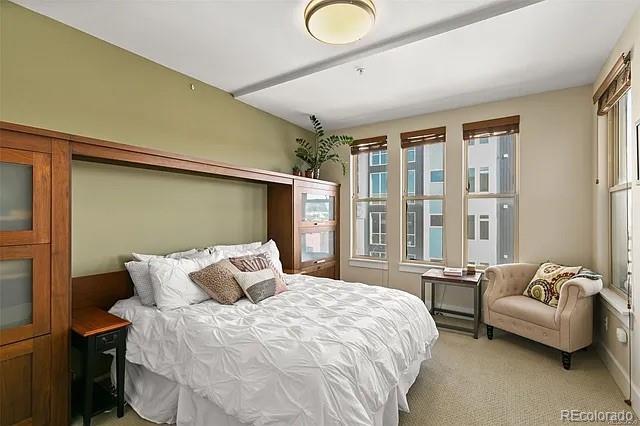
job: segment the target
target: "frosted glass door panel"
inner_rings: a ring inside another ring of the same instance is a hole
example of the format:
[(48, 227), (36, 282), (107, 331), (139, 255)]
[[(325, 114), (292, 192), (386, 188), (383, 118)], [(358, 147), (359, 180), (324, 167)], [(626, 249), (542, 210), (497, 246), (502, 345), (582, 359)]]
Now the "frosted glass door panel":
[(32, 204), (33, 196), (33, 167), (29, 165), (4, 162), (0, 162), (0, 231), (23, 231), (33, 229), (32, 214), (33, 208)]
[(17, 259), (15, 260), (4, 260), (0, 261), (0, 329), (13, 328), (32, 323), (32, 311), (33, 295), (32, 291), (33, 273), (32, 259)]
[(315, 261), (333, 257), (335, 252), (334, 248), (335, 244), (335, 231), (321, 231), (317, 232), (301, 233), (301, 262), (306, 262)]
[(302, 193), (302, 221), (309, 222), (326, 222), (335, 220), (335, 196), (324, 194)]

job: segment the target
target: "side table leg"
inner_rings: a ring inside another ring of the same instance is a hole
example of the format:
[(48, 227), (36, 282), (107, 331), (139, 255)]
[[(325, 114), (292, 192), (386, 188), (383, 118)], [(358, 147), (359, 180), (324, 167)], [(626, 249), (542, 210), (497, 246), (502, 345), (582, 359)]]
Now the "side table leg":
[(84, 370), (83, 415), (83, 426), (91, 426), (91, 419), (93, 411), (92, 403), (93, 395), (93, 382), (95, 373), (96, 351), (95, 336), (90, 336), (86, 338), (86, 344), (84, 356)]
[(125, 328), (118, 333), (118, 338), (116, 350), (116, 370), (117, 382), (116, 386), (117, 392), (117, 417), (120, 418), (124, 416), (124, 391), (125, 369), (125, 361), (126, 345), (127, 329)]
[(433, 315), (435, 312), (435, 298), (436, 288), (436, 284), (435, 282), (431, 282), (431, 306), (430, 313)]
[(474, 335), (473, 333), (474, 339), (478, 339), (479, 326), (480, 320), (480, 283), (474, 289)]

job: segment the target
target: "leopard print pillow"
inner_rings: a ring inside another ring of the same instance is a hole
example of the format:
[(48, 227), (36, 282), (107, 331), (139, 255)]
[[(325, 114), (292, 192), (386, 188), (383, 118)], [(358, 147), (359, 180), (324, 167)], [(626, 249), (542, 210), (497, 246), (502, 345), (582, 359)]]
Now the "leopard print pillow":
[(524, 291), (523, 295), (533, 298), (553, 307), (557, 307), (561, 288), (565, 282), (574, 277), (582, 268), (581, 266), (575, 267), (569, 267), (556, 264), (550, 262), (546, 262), (541, 265), (533, 278)]
[(225, 259), (189, 274), (190, 279), (195, 283), (213, 299), (222, 304), (232, 304), (244, 296), (244, 292), (234, 278), (234, 274), (240, 272), (229, 260)]

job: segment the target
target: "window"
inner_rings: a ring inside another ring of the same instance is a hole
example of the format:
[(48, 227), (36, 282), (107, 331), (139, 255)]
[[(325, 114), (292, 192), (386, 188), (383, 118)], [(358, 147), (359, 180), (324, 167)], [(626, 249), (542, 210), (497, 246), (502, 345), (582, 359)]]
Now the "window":
[(633, 139), (633, 130), (631, 114), (631, 100), (630, 93), (626, 93), (608, 112), (609, 148), (612, 168), (610, 175), (609, 191), (610, 195), (610, 220), (611, 256), (610, 260), (611, 280), (612, 287), (625, 293), (629, 291), (628, 273), (631, 269), (631, 188), (630, 183), (633, 179), (633, 158), (635, 158)]
[(416, 160), (416, 152), (415, 148), (408, 148), (407, 151), (407, 162), (410, 163), (415, 162)]
[(475, 228), (475, 215), (467, 215), (467, 239), (471, 240), (475, 240), (476, 229)]
[(431, 170), (430, 173), (430, 181), (433, 183), (443, 183), (444, 181), (444, 171), (442, 170)]
[(416, 243), (415, 239), (416, 233), (416, 212), (407, 212), (407, 248), (414, 248)]
[(352, 256), (361, 257), (386, 258), (386, 209), (387, 187), (387, 164), (388, 156), (386, 148), (386, 135), (362, 140), (354, 141), (351, 149), (352, 197), (353, 201), (352, 210)]
[(476, 178), (475, 173), (476, 169), (474, 168), (468, 168), (467, 179), (467, 188), (468, 192), (476, 192)]
[[(517, 262), (516, 244), (517, 238), (517, 185), (516, 164), (517, 144), (519, 128), (519, 116), (514, 116), (463, 125), (463, 133), (466, 144), (467, 181), (468, 189), (465, 196), (466, 214), (465, 262), (482, 266)], [(475, 191), (477, 168), (478, 192)]]
[(386, 212), (370, 212), (370, 224), (369, 241), (371, 245), (386, 245)]
[(489, 167), (482, 167), (480, 168), (479, 177), (480, 188), (479, 191), (482, 192), (489, 192)]
[(444, 259), (443, 255), (444, 229), (443, 223), (445, 170), (444, 169), (444, 147), (446, 128), (441, 128), (402, 133), (401, 138), (403, 150), (403, 182), (404, 188), (403, 195), (404, 241), (403, 260), (425, 263), (443, 263)]
[(387, 171), (383, 172), (370, 172), (370, 197), (386, 197), (387, 193)]
[(489, 215), (480, 215), (479, 218), (479, 222), (480, 234), (479, 236), (480, 240), (489, 240)]
[(416, 173), (415, 169), (411, 169), (407, 171), (407, 195), (412, 196), (414, 196), (416, 192), (415, 187), (415, 179)]
[(388, 157), (387, 159), (388, 154), (386, 150), (382, 151), (375, 151), (370, 154), (370, 165), (373, 166), (378, 166), (387, 165), (387, 163)]

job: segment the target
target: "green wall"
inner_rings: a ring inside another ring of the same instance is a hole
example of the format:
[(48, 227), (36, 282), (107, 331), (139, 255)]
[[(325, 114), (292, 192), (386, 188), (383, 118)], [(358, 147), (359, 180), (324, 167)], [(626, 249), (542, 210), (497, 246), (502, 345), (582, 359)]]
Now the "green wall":
[[(237, 101), (225, 92), (154, 63), (74, 29), (6, 1), (0, 0), (0, 120), (197, 156), (230, 163), (288, 172), (294, 162), (294, 138), (310, 134), (290, 123)], [(73, 276), (122, 269), (122, 260), (132, 251), (163, 252), (211, 244), (264, 239), (266, 234), (266, 189), (264, 185), (224, 181), (206, 178), (89, 163), (73, 162)]]

